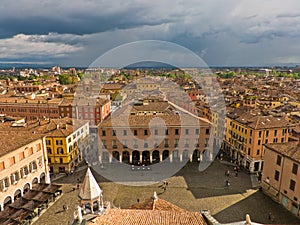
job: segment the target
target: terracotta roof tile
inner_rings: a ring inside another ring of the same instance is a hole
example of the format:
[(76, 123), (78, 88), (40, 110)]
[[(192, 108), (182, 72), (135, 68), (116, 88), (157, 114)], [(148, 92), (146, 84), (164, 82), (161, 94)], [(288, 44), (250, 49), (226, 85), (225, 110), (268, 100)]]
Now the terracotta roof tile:
[(199, 212), (179, 212), (173, 211), (151, 210), (146, 210), (124, 209), (107, 209), (102, 215), (98, 216), (96, 220), (89, 224), (102, 225), (171, 225), (169, 224), (176, 225), (207, 225), (202, 216)]

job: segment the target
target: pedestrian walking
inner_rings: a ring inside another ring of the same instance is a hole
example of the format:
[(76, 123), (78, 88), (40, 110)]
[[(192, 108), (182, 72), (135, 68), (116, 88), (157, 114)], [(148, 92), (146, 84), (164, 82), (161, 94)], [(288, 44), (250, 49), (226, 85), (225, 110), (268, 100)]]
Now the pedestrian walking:
[(230, 185), (229, 181), (227, 179), (226, 182), (225, 181), (226, 184), (227, 189)]
[(67, 205), (63, 205), (63, 210), (66, 211), (68, 210), (68, 206)]
[(238, 171), (235, 171), (235, 177), (238, 177)]
[(230, 171), (228, 169), (226, 172), (226, 176), (229, 177), (230, 175)]

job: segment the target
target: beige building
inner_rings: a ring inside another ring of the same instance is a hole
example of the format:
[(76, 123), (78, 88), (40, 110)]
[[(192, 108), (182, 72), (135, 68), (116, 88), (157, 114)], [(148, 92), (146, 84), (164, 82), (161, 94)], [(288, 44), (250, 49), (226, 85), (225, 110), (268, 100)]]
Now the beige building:
[(45, 136), (27, 131), (15, 131), (13, 127), (0, 129), (1, 138), (0, 143), (0, 210), (4, 210), (5, 206), (13, 202), (31, 189), (33, 184), (40, 183), (50, 183), (50, 178), (48, 164), (45, 141)]
[(194, 161), (201, 161), (203, 158), (213, 160), (211, 130), (211, 123), (207, 120), (196, 116), (178, 107), (174, 104), (160, 99), (144, 99), (143, 101), (139, 101), (132, 105), (131, 104), (121, 107), (99, 125), (99, 137), (102, 143), (99, 147), (99, 157), (101, 162), (110, 162), (114, 159), (125, 163), (144, 164), (158, 163), (164, 160), (171, 162)]
[(284, 143), (288, 141), (291, 126), (285, 118), (281, 117), (265, 116), (242, 111), (241, 113), (234, 111), (227, 114), (226, 119), (225, 140), (224, 138), (223, 150), (233, 158), (237, 162), (246, 168), (251, 172), (258, 172), (262, 171), (264, 164), (264, 153), (263, 144), (274, 143)]
[(297, 216), (300, 217), (299, 205), (300, 201), (300, 158), (300, 146), (298, 141), (293, 141), (286, 143), (279, 143), (267, 144), (264, 146), (265, 152), (265, 165), (263, 170), (262, 179), (262, 190), (269, 196)]

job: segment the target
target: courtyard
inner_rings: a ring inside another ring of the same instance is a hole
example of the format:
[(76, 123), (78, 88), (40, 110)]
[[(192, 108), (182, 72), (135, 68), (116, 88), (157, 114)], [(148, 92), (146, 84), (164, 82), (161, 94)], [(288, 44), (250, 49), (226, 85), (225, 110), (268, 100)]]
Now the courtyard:
[[(253, 187), (249, 174), (241, 170), (236, 178), (232, 165), (223, 161), (215, 160), (204, 172), (198, 172), (198, 163), (189, 163), (173, 176), (167, 179), (168, 184), (165, 192), (162, 187), (163, 181), (157, 183), (145, 186), (129, 186), (111, 182), (96, 173), (93, 173), (103, 191), (104, 201), (110, 201), (113, 207), (118, 207), (125, 208), (129, 206), (152, 196), (155, 190), (159, 197), (171, 202), (187, 210), (192, 211), (209, 210), (214, 217), (221, 223), (227, 223), (237, 221), (245, 220), (245, 215), (250, 214), (252, 221), (265, 224), (300, 224), (300, 220), (281, 206), (267, 197), (258, 189)], [(58, 178), (53, 182), (63, 185), (63, 194), (61, 198), (43, 214), (39, 218), (34, 224), (37, 225), (69, 224), (73, 219), (78, 202), (77, 196), (79, 191), (78, 189), (72, 190), (77, 183), (82, 183), (86, 170), (86, 166), (76, 170), (73, 175)], [(268, 217), (270, 212), (274, 217), (274, 221), (270, 221)], [(63, 211), (63, 205), (68, 205), (68, 211)], [(231, 171), (229, 177), (224, 174), (227, 170)], [(230, 182), (230, 187), (226, 187), (226, 179)]]

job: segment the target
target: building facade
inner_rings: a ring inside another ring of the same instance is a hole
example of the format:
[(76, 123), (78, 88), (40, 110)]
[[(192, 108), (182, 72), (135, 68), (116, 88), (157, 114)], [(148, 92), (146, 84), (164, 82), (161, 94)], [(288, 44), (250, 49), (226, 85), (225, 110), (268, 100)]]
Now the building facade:
[(15, 131), (13, 127), (7, 127), (3, 131), (2, 127), (0, 131), (1, 135), (0, 146), (1, 144), (0, 157), (0, 210), (4, 210), (5, 206), (13, 202), (17, 199), (21, 197), (32, 188), (32, 185), (39, 183), (50, 183), (50, 179), (47, 155), (46, 150), (45, 136), (43, 135), (33, 133), (29, 131)]
[(183, 112), (173, 104), (167, 101), (155, 99), (148, 99), (137, 102), (132, 105), (123, 106), (116, 111), (99, 125), (99, 137), (101, 141), (98, 148), (101, 163), (110, 162), (114, 159), (124, 163), (145, 164), (157, 163), (165, 160), (171, 162), (175, 161), (180, 162), (186, 160), (195, 161), (199, 161), (205, 158), (213, 159), (213, 154), (210, 149), (212, 142), (210, 137), (211, 133), (211, 123), (207, 120), (198, 117), (188, 112)]
[(226, 119), (225, 139), (224, 140), (223, 149), (232, 159), (251, 172), (261, 172), (264, 165), (264, 153), (263, 144), (274, 143), (283, 143), (288, 142), (291, 125), (282, 117), (278, 117), (257, 115), (245, 112), (240, 114), (233, 112), (227, 114)]
[(263, 191), (274, 200), (283, 205), (286, 209), (290, 211), (295, 215), (300, 218), (300, 209), (299, 205), (300, 201), (300, 175), (299, 177), (300, 169), (300, 146), (298, 141), (293, 141), (286, 143), (279, 143), (267, 144), (264, 146), (265, 152), (265, 164), (262, 175), (262, 182), (261, 186)]
[(49, 162), (50, 168), (50, 172), (55, 173), (71, 173), (75, 168), (83, 159), (82, 155), (84, 154), (84, 151), (88, 151), (89, 147), (89, 122), (87, 121), (74, 120), (66, 117), (61, 119), (54, 119), (47, 123), (41, 124), (39, 130), (46, 135), (46, 144), (47, 154)]

